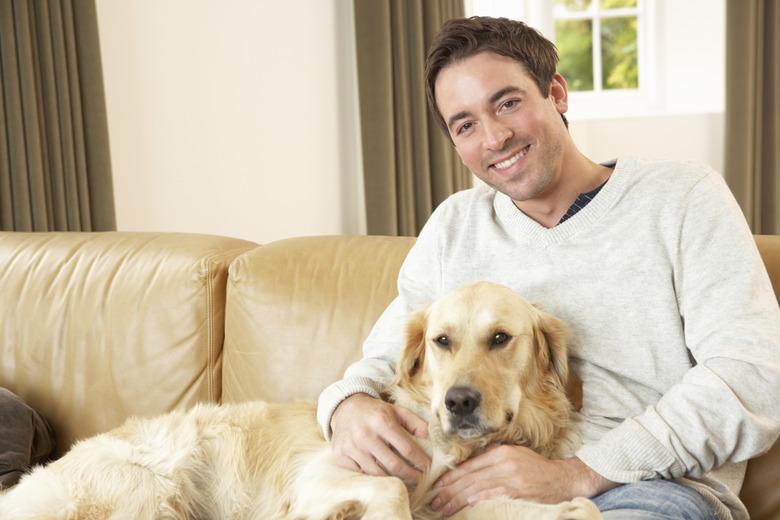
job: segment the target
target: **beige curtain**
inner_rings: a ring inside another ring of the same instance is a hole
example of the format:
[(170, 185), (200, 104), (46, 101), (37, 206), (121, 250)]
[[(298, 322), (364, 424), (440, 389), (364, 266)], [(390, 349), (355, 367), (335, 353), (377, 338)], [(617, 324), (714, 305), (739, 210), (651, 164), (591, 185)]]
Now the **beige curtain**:
[(725, 176), (754, 233), (761, 234), (780, 234), (780, 0), (727, 0), (726, 33), (726, 97)]
[(115, 229), (115, 219), (105, 106), (94, 0), (0, 0), (0, 230), (31, 231), (98, 231)]
[(430, 114), (426, 103), (424, 79), (424, 60), (429, 45), (443, 22), (450, 18), (463, 16), (463, 0), (355, 0), (355, 17), (363, 160), (368, 234), (416, 236), (436, 205), (452, 193), (470, 186), (471, 176), (458, 158), (451, 144)]

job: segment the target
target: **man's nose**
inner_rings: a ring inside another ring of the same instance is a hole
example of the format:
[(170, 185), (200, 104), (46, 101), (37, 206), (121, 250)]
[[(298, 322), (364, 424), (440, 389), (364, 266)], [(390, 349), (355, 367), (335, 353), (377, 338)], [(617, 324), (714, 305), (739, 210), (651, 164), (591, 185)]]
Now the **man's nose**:
[(488, 149), (493, 150), (499, 150), (503, 149), (506, 143), (513, 135), (512, 130), (500, 121), (494, 120), (493, 121), (489, 121), (484, 124), (485, 130), (485, 144)]

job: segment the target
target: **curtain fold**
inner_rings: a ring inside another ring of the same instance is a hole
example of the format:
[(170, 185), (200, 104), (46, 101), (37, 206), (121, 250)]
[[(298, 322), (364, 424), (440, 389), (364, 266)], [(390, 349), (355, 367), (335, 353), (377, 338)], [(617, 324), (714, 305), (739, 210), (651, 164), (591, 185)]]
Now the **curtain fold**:
[(443, 22), (451, 18), (463, 16), (463, 0), (355, 0), (356, 40), (367, 226), (368, 234), (416, 236), (436, 205), (454, 192), (471, 186), (471, 175), (460, 161), (452, 145), (433, 119), (426, 104), (424, 75), (424, 62), (428, 47)]
[(106, 114), (96, 13), (94, 0), (0, 0), (0, 231), (103, 231), (116, 229)]
[(753, 232), (757, 234), (780, 234), (780, 0), (727, 0), (726, 27), (726, 123), (725, 178), (739, 203)]

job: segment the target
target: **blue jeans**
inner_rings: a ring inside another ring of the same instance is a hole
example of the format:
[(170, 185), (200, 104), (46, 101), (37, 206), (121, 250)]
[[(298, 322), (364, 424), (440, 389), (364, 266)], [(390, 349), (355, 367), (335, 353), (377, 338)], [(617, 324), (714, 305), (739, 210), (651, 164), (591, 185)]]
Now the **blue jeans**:
[(680, 484), (666, 480), (654, 480), (637, 482), (623, 485), (606, 492), (592, 499), (603, 514), (605, 519), (617, 520), (716, 520), (715, 513), (705, 499), (697, 492)]

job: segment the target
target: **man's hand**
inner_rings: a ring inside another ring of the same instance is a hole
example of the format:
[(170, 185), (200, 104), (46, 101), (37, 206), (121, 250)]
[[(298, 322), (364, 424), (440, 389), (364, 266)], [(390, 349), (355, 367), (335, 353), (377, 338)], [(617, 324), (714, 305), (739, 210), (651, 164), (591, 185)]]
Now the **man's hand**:
[(420, 417), (406, 409), (385, 402), (365, 394), (354, 394), (342, 402), (336, 409), (331, 419), (332, 436), (331, 445), (336, 458), (336, 463), (343, 467), (368, 474), (380, 476), (389, 475), (396, 476), (407, 482), (417, 482), (422, 475), (422, 471), (428, 468), (430, 460), (426, 453), (411, 436), (427, 437), (427, 424)]
[(431, 506), (449, 517), (467, 505), (473, 505), (482, 500), (500, 497), (517, 498), (546, 503), (558, 503), (580, 496), (591, 497), (618, 485), (594, 472), (577, 458), (561, 460), (550, 460), (525, 447), (510, 445), (497, 445), (490, 448), (443, 475), (436, 484), (437, 494)]

